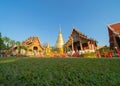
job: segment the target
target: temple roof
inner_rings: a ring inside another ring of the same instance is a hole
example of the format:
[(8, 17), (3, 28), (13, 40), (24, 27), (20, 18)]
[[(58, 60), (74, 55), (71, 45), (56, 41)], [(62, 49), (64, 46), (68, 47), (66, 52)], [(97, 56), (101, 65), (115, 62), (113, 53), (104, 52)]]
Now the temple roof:
[(73, 33), (77, 33), (79, 36), (81, 38), (86, 40), (95, 42), (96, 41), (91, 38), (89, 38), (81, 32), (77, 30), (74, 28), (73, 29), (71, 35), (70, 33), (69, 40), (64, 44), (69, 46), (72, 42), (72, 37)]
[(120, 35), (120, 23), (116, 23), (114, 24), (110, 24), (109, 23), (108, 28), (114, 32), (114, 34), (119, 35)]
[(35, 36), (31, 37), (30, 37), (23, 42), (22, 45), (27, 46), (31, 46), (37, 39), (39, 42), (40, 47), (41, 45), (42, 50), (43, 48), (40, 42), (39, 37), (33, 37)]
[(78, 33), (81, 38), (88, 39), (88, 37), (79, 31), (74, 28), (73, 29), (71, 35), (70, 33), (70, 38), (74, 32)]

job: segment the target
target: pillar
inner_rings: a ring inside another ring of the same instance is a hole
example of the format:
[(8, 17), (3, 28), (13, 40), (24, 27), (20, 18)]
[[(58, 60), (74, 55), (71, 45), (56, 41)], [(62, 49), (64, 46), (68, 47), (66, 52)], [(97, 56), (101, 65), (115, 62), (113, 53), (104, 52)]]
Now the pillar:
[(73, 43), (73, 37), (71, 37), (72, 41), (72, 50), (74, 50), (74, 43), (73, 45), (74, 41)]
[(80, 47), (82, 51), (83, 49), (83, 47), (81, 41), (80, 42)]
[(90, 43), (90, 41), (87, 42), (89, 50), (91, 50)]

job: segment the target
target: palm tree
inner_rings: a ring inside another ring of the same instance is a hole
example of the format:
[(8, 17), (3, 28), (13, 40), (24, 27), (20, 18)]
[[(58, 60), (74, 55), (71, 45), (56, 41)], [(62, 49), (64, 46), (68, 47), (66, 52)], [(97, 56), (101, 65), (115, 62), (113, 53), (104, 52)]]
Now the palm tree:
[(10, 40), (9, 45), (9, 47), (13, 47), (16, 43), (16, 41), (14, 40)]

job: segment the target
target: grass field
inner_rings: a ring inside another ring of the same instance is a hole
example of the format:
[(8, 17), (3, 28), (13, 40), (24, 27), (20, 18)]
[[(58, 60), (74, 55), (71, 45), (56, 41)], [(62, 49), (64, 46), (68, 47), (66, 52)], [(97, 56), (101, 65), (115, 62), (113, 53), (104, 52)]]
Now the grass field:
[(101, 58), (103, 59), (96, 59), (78, 58), (25, 58), (12, 57), (8, 58), (0, 58), (0, 86), (120, 86), (120, 59), (116, 58), (110, 59)]

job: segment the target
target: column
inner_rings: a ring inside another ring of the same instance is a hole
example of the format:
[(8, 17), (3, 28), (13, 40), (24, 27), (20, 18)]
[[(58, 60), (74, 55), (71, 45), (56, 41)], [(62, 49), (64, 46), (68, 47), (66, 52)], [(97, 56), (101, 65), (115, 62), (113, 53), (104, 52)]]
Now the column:
[(80, 47), (82, 51), (83, 49), (83, 47), (81, 41), (80, 42)]
[(89, 50), (91, 50), (90, 43), (90, 41), (87, 42)]
[(73, 43), (73, 37), (71, 37), (72, 43), (72, 50), (74, 50), (74, 43), (73, 45), (74, 41)]

